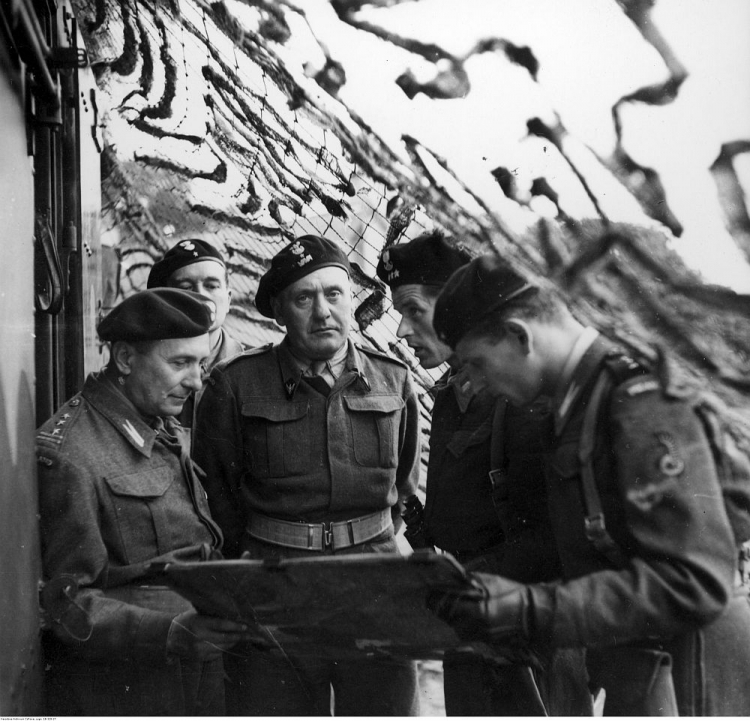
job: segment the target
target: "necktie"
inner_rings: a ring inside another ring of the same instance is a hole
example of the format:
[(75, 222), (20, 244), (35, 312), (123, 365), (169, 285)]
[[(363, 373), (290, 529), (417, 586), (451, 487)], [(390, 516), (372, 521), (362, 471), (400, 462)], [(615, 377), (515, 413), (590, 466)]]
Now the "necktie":
[(330, 394), (330, 387), (326, 378), (323, 374), (326, 370), (326, 361), (314, 361), (310, 366), (303, 374), (303, 380), (311, 387), (326, 397)]

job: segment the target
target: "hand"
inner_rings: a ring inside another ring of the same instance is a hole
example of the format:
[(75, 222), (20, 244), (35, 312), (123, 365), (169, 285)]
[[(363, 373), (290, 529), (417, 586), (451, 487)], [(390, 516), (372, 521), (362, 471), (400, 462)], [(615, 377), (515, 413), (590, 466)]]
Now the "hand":
[(200, 614), (193, 609), (182, 613), (173, 619), (167, 639), (167, 652), (177, 656), (202, 660), (207, 660), (217, 657), (240, 641), (254, 639), (254, 633), (248, 629), (246, 624)]
[(461, 640), (513, 645), (527, 645), (534, 640), (539, 640), (539, 631), (545, 629), (552, 616), (552, 599), (542, 586), (527, 586), (500, 576), (481, 573), (473, 573), (468, 575), (472, 587), (463, 589), (433, 590), (428, 598), (428, 607), (439, 617), (454, 627)]

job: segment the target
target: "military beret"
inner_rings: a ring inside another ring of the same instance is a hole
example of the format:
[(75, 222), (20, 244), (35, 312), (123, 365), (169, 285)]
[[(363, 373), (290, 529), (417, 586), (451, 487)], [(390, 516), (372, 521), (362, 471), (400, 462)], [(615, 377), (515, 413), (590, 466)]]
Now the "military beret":
[(141, 291), (127, 298), (117, 305), (100, 323), (97, 330), (102, 341), (127, 341), (131, 342), (195, 337), (207, 333), (215, 319), (215, 304), (203, 295), (189, 291), (170, 288), (157, 288)]
[(298, 238), (276, 254), (271, 261), (271, 267), (260, 279), (255, 299), (255, 304), (261, 314), (267, 317), (273, 317), (271, 298), (290, 285), (301, 278), (320, 268), (331, 266), (341, 267), (351, 276), (351, 267), (345, 254), (335, 243), (325, 238), (313, 235), (305, 235)]
[(407, 284), (442, 285), (446, 282), (453, 272), (471, 260), (471, 255), (464, 249), (451, 244), (440, 233), (426, 233), (409, 242), (388, 248), (381, 255), (376, 271), (378, 276), (392, 288)]
[(186, 239), (179, 242), (166, 252), (164, 256), (152, 266), (147, 282), (147, 288), (164, 287), (168, 286), (170, 276), (179, 269), (197, 262), (208, 260), (216, 261), (226, 268), (222, 254), (211, 244), (205, 241), (197, 239)]
[(461, 338), (487, 316), (500, 309), (510, 301), (535, 287), (526, 280), (495, 254), (487, 254), (475, 259), (455, 272), (447, 282), (437, 298), (433, 319), (433, 326), (439, 338), (454, 349)]

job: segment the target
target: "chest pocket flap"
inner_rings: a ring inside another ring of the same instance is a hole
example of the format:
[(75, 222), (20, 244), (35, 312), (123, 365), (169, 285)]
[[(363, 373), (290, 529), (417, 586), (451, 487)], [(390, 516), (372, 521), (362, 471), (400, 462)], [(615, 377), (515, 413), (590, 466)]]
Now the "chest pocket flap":
[(248, 467), (256, 478), (279, 477), (304, 474), (309, 471), (311, 452), (311, 431), (308, 420), (309, 406), (307, 402), (293, 402), (272, 398), (255, 398), (242, 403), (244, 450)]
[(446, 447), (449, 452), (455, 457), (460, 457), (468, 448), (486, 442), (491, 435), (492, 427), (492, 419), (487, 417), (478, 427), (461, 429), (457, 430), (452, 436)]
[(344, 396), (343, 399), (347, 409), (352, 435), (352, 446), (357, 463), (362, 466), (388, 468), (396, 468), (398, 457), (398, 445), (400, 418), (394, 415), (405, 407), (405, 400), (397, 395), (378, 395), (370, 394), (363, 396)]
[(112, 492), (117, 495), (148, 498), (154, 498), (162, 496), (173, 482), (173, 472), (167, 465), (136, 473), (104, 478), (106, 482)]
[(357, 412), (367, 412), (390, 413), (401, 410), (405, 404), (404, 399), (396, 395), (368, 395), (366, 396), (344, 396), (344, 401), (348, 409)]
[(297, 420), (304, 417), (308, 411), (308, 406), (307, 402), (296, 402), (281, 401), (275, 400), (255, 400), (242, 403), (242, 416), (250, 418), (260, 418), (272, 422), (287, 422)]

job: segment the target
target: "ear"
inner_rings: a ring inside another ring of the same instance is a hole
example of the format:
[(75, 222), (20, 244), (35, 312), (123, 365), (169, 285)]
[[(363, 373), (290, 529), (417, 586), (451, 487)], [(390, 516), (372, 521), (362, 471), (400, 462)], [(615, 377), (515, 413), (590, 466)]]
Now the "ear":
[(533, 351), (534, 345), (534, 338), (532, 329), (526, 321), (515, 318), (510, 318), (504, 322), (509, 335), (513, 337), (518, 343), (523, 354), (528, 355)]
[(111, 351), (111, 357), (121, 375), (128, 376), (132, 371), (133, 359), (135, 355), (135, 350), (132, 345), (124, 341), (117, 341), (112, 344)]

